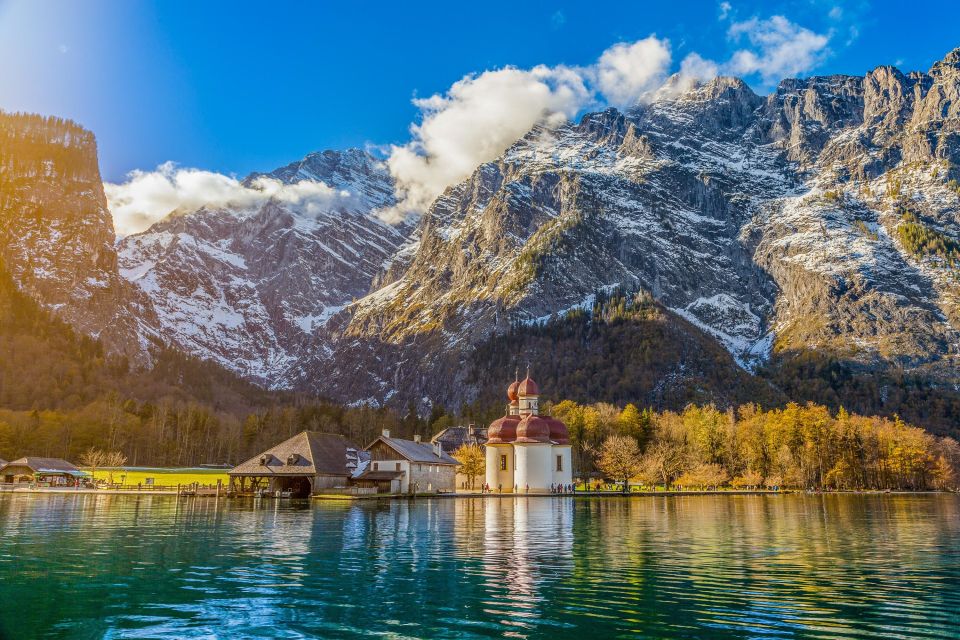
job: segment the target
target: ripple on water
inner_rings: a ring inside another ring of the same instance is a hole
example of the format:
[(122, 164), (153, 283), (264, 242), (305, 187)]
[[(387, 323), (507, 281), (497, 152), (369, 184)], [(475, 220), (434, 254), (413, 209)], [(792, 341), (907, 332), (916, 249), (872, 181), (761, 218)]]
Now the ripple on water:
[(22, 628), (35, 629), (37, 637), (173, 638), (289, 638), (386, 636), (392, 638), (585, 638), (623, 636), (701, 638), (960, 638), (960, 496), (828, 496), (702, 497), (609, 499), (427, 500), (347, 504), (182, 500), (153, 496), (22, 496), (0, 495), (0, 602), (19, 605), (0, 607), (0, 638)]

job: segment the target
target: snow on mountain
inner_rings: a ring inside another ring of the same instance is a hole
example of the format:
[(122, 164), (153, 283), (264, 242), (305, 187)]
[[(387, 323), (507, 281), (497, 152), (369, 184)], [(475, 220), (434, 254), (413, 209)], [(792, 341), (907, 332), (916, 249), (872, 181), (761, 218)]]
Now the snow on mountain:
[[(833, 353), (865, 367), (894, 367), (956, 382), (960, 318), (956, 269), (960, 261), (960, 227), (958, 219), (960, 52), (954, 51), (928, 73), (908, 75), (884, 66), (863, 77), (835, 76), (785, 81), (764, 100), (738, 79), (720, 78), (686, 91), (663, 92), (653, 103), (622, 113), (611, 109), (553, 129), (537, 127), (498, 158), (440, 196), (421, 220), (415, 253), (383, 281), (384, 287), (350, 306), (332, 355), (313, 355), (300, 379), (317, 380), (314, 371), (334, 371), (333, 393), (346, 397), (419, 399), (439, 395), (445, 404), (469, 401), (473, 390), (459, 385), (472, 345), (511, 326), (581, 305), (593, 292), (614, 286), (650, 291), (660, 303), (720, 341), (744, 369), (813, 349)], [(438, 392), (432, 383), (436, 375), (453, 381)], [(332, 393), (326, 379), (311, 386)]]
[(119, 261), (121, 274), (149, 297), (157, 311), (156, 332), (171, 344), (196, 355), (216, 361), (241, 374), (273, 387), (288, 387), (287, 372), (308, 349), (315, 348), (330, 316), (369, 291), (370, 283), (406, 240), (411, 229), (388, 225), (375, 216), (374, 211), (394, 204), (392, 180), (381, 163), (361, 150), (314, 153), (300, 161), (266, 174), (253, 174), (243, 182), (252, 186), (263, 176), (289, 184), (320, 182), (350, 195), (338, 201), (336, 208), (320, 210), (310, 206), (275, 200), (248, 209), (222, 208), (201, 210), (171, 216), (142, 233), (125, 238), (120, 242)]

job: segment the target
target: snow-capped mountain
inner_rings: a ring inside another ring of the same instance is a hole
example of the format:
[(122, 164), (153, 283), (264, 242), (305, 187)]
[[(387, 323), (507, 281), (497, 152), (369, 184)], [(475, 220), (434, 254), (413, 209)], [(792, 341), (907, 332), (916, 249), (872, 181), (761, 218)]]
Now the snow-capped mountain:
[[(922, 74), (882, 66), (863, 76), (833, 76), (783, 81), (770, 96), (759, 96), (737, 78), (692, 85), (676, 77), (650, 102), (624, 112), (608, 109), (556, 127), (537, 126), (498, 157), (443, 193), (414, 224), (388, 225), (377, 213), (395, 204), (394, 183), (384, 164), (362, 150), (327, 151), (244, 181), (246, 188), (261, 188), (265, 180), (298, 188), (321, 185), (337, 196), (319, 201), (269, 196), (249, 205), (176, 212), (146, 231), (114, 243), (88, 131), (49, 131), (39, 160), (16, 145), (0, 147), (4, 184), (2, 257), (19, 285), (87, 333), (100, 336), (114, 350), (135, 354), (156, 340), (217, 362), (267, 386), (311, 391), (349, 402), (455, 406), (479, 398), (489, 373), (478, 359), (499, 336), (593, 307), (599, 293), (638, 292), (655, 300), (656, 313), (685, 354), (659, 364), (658, 375), (678, 386), (704, 364), (701, 353), (723, 354), (729, 375), (701, 371), (696, 380), (742, 380), (749, 373), (766, 386), (779, 384), (769, 371), (823, 353), (861, 371), (916, 376), (949, 390), (960, 380), (960, 54), (956, 50)], [(84, 149), (81, 160), (61, 161), (76, 148)], [(519, 352), (509, 357), (522, 366), (528, 356)], [(16, 138), (33, 135), (20, 123)]]
[[(461, 383), (472, 346), (518, 321), (535, 322), (591, 302), (594, 291), (616, 288), (647, 290), (666, 307), (719, 340), (743, 368), (820, 349), (860, 366), (922, 373), (954, 384), (958, 380), (960, 227), (960, 117), (960, 49), (922, 75), (881, 66), (864, 77), (833, 76), (784, 81), (771, 96), (760, 98), (739, 79), (721, 78), (683, 91), (678, 80), (651, 103), (623, 114), (611, 109), (554, 129), (536, 128), (497, 159), (478, 168), (468, 180), (447, 190), (422, 218), (419, 243), (406, 271), (351, 307), (333, 358), (311, 368), (331, 371), (341, 397), (378, 400), (400, 393), (405, 400), (437, 399), (436, 371), (454, 382), (442, 386), (446, 404), (468, 401), (476, 390)], [(329, 391), (329, 381), (313, 385)]]
[(407, 239), (412, 229), (385, 224), (374, 212), (394, 204), (392, 180), (382, 164), (363, 150), (317, 153), (270, 173), (250, 175), (243, 183), (254, 186), (261, 177), (278, 180), (285, 184), (324, 183), (344, 196), (322, 204), (271, 199), (250, 208), (214, 208), (173, 215), (144, 232), (124, 238), (119, 245), (120, 274), (150, 298), (156, 310), (155, 332), (169, 343), (188, 352), (214, 361), (265, 385), (289, 388), (288, 370), (311, 349), (326, 349), (325, 325), (330, 316), (370, 291), (371, 282)]

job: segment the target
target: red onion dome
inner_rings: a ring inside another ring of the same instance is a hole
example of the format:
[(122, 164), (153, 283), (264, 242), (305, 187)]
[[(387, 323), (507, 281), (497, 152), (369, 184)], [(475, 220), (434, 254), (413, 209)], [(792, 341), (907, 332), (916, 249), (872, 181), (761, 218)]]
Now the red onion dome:
[(519, 381), (515, 381), (508, 386), (507, 394), (508, 398), (512, 403), (518, 401), (518, 395), (517, 390), (519, 385)]
[(550, 424), (542, 417), (530, 414), (526, 416), (519, 422), (516, 432), (516, 442), (543, 442), (545, 443), (550, 441)]
[(550, 427), (550, 439), (557, 444), (564, 445), (570, 444), (569, 437), (569, 432), (564, 422), (552, 417), (543, 418), (547, 421)]
[(520, 383), (517, 389), (518, 396), (539, 396), (539, 390), (538, 386), (534, 380), (528, 376)]
[(518, 424), (521, 421), (519, 416), (512, 415), (510, 416), (505, 416), (494, 421), (490, 425), (487, 432), (487, 444), (507, 444), (516, 440)]

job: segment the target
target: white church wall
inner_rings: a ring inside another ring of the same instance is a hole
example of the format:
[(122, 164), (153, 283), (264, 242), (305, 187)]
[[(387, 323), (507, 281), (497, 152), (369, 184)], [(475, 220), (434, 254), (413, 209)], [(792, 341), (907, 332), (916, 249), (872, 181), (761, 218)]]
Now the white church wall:
[(551, 456), (552, 448), (549, 444), (531, 443), (515, 443), (516, 472), (515, 477), (519, 492), (524, 492), (527, 484), (531, 492), (539, 492), (548, 491), (553, 480), (551, 469)]
[[(572, 451), (570, 445), (555, 445), (551, 447), (552, 483), (555, 484), (567, 485), (572, 483)], [(560, 458), (560, 465), (561, 469), (557, 471), (557, 459)]]

